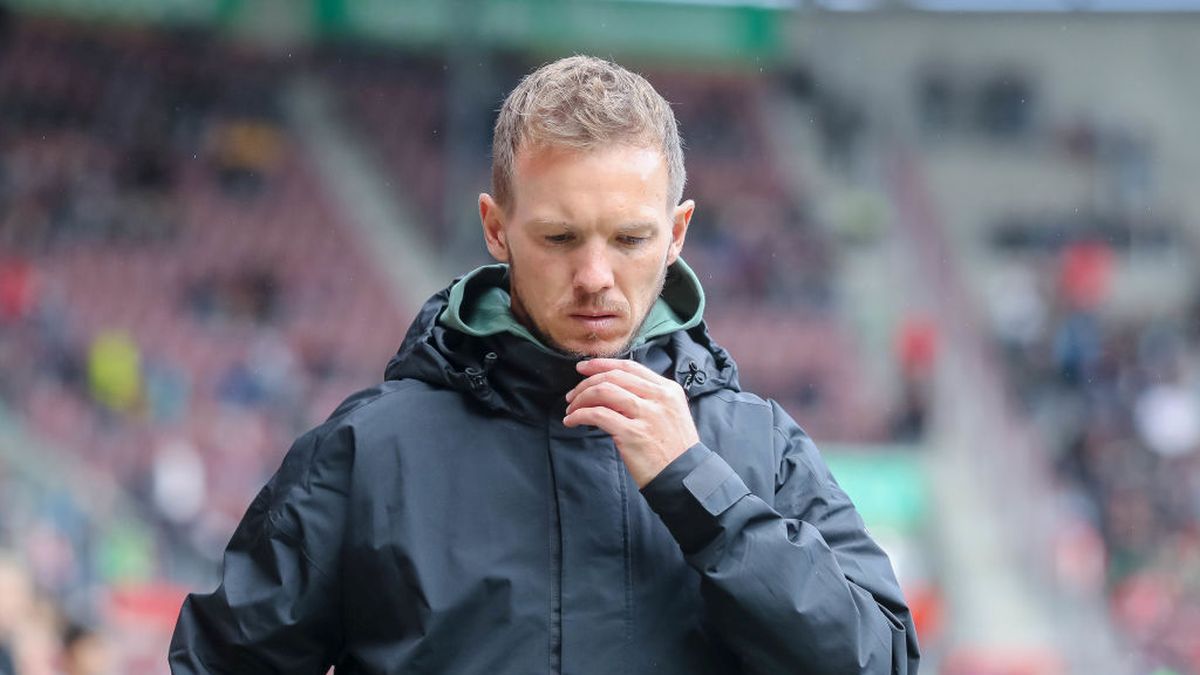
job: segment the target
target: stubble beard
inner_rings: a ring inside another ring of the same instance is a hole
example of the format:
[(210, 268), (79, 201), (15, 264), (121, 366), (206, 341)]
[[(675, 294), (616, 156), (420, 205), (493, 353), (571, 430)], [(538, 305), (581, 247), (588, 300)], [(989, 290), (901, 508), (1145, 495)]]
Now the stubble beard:
[[(635, 328), (620, 349), (610, 352), (590, 353), (569, 349), (552, 338), (549, 333), (540, 326), (535, 318), (527, 311), (518, 291), (516, 281), (517, 272), (514, 259), (509, 261), (509, 273), (510, 279), (509, 288), (511, 307), (514, 317), (543, 344), (554, 351), (566, 357), (577, 360), (596, 358), (612, 358), (621, 356), (629, 351), (640, 334), (643, 326), (654, 304), (664, 288), (668, 266), (664, 259), (651, 301), (647, 305)], [(590, 341), (597, 340), (599, 335), (591, 332), (586, 339)]]

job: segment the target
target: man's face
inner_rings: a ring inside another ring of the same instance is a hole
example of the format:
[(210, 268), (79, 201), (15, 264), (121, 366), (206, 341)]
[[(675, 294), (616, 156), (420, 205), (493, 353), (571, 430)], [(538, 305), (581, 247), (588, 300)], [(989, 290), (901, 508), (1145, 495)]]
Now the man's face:
[(661, 290), (667, 266), (677, 259), (694, 206), (690, 201), (668, 208), (668, 180), (665, 159), (657, 148), (617, 145), (588, 151), (551, 147), (521, 148), (516, 157), (512, 188), (513, 202), (505, 213), (488, 194), (480, 196), (480, 208), (487, 245), (493, 257), (510, 264), (512, 307), (515, 317), (554, 349), (577, 356), (613, 356), (627, 349)]

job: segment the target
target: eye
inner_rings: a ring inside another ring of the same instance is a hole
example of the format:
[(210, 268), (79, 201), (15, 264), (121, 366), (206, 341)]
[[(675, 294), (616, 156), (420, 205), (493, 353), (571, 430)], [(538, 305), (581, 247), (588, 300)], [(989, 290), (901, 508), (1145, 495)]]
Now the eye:
[(649, 238), (644, 236), (622, 235), (617, 238), (619, 243), (625, 246), (634, 247), (639, 245), (646, 241)]
[(561, 233), (563, 234), (549, 235), (544, 237), (545, 241), (550, 244), (557, 245), (566, 244), (572, 240), (572, 235), (568, 233)]

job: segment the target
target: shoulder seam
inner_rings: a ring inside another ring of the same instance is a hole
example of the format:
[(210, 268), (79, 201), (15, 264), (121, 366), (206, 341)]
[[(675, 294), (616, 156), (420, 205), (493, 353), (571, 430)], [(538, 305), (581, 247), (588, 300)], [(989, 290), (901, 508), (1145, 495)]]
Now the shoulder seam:
[[(403, 380), (391, 380), (389, 381), (410, 385), (404, 387), (395, 389), (388, 391), (381, 391), (362, 401), (343, 413), (337, 418), (331, 418), (327, 422), (350, 422), (353, 418), (389, 396), (406, 391), (418, 385), (425, 383), (420, 380), (406, 378)], [(331, 428), (336, 428), (339, 424), (333, 424)]]

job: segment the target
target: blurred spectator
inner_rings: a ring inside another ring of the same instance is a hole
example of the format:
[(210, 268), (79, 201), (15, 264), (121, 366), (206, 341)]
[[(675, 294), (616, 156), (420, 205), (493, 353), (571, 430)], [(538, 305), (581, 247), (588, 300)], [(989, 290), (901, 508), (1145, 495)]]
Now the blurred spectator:
[(141, 401), (142, 382), (140, 352), (134, 340), (124, 331), (110, 330), (100, 334), (93, 340), (88, 352), (88, 382), (93, 399), (113, 412), (122, 413), (131, 413)]
[(992, 325), (1007, 353), (1014, 355), (1020, 355), (1035, 347), (1045, 334), (1049, 317), (1049, 309), (1035, 273), (1025, 267), (1017, 266), (1006, 269), (988, 289), (988, 302)]
[(53, 664), (56, 655), (53, 634), (56, 617), (54, 608), (36, 595), (32, 581), (22, 565), (8, 554), (0, 551), (0, 673), (7, 675), (54, 675)]
[(1090, 380), (1099, 365), (1103, 348), (1100, 322), (1093, 313), (1085, 311), (1068, 311), (1060, 323), (1054, 337), (1054, 361), (1057, 372), (1063, 384), (1074, 387), (1082, 386)]
[(922, 132), (928, 137), (936, 137), (953, 127), (956, 110), (957, 98), (952, 74), (942, 65), (930, 65), (918, 77), (917, 91), (918, 115)]
[(1067, 302), (1070, 308), (1080, 310), (1091, 310), (1101, 304), (1108, 296), (1114, 265), (1114, 255), (1109, 245), (1096, 241), (1080, 241), (1067, 246), (1061, 254), (1060, 281), (1062, 296)]
[(278, 280), (273, 272), (264, 266), (244, 269), (235, 280), (233, 288), (233, 303), (235, 314), (260, 324), (267, 324), (276, 318), (279, 308), (280, 292)]
[(1185, 387), (1176, 382), (1165, 382), (1150, 386), (1141, 392), (1136, 401), (1134, 410), (1137, 429), (1142, 440), (1151, 449), (1165, 457), (1177, 457), (1200, 450), (1200, 396), (1194, 388)]
[(252, 196), (258, 193), (266, 176), (270, 174), (280, 161), (282, 140), (279, 129), (262, 119), (237, 119), (219, 123), (213, 132), (211, 147), (214, 165), (222, 186), (228, 194), (235, 196)]
[(976, 121), (980, 129), (987, 134), (999, 138), (1010, 138), (1032, 130), (1034, 103), (1034, 92), (1032, 83), (1020, 72), (999, 71), (986, 78), (978, 93), (975, 109)]
[(202, 510), (207, 490), (205, 466), (194, 445), (187, 438), (174, 438), (163, 443), (154, 457), (152, 480), (153, 499), (159, 513), (168, 521), (176, 525), (188, 524), (196, 519)]
[(913, 100), (919, 127), (925, 141), (938, 140), (952, 130), (1000, 140), (1011, 140), (1029, 136), (1035, 130), (1036, 114), (1036, 82), (1020, 69), (1003, 66), (989, 66), (982, 72), (972, 72), (964, 68), (948, 66), (945, 62), (933, 62), (919, 69), (913, 81)]
[(145, 395), (149, 416), (154, 423), (165, 426), (183, 421), (189, 408), (191, 397), (191, 384), (187, 372), (174, 363), (163, 358), (145, 358), (144, 375)]
[(817, 122), (821, 135), (824, 158), (831, 166), (844, 172), (848, 172), (855, 157), (859, 155), (857, 145), (866, 130), (867, 124), (866, 114), (860, 105), (848, 98), (830, 91), (821, 91), (817, 98)]
[(77, 528), (80, 517), (73, 503), (68, 498), (45, 504), (45, 512), (41, 513), (25, 528), (22, 545), (36, 585), (40, 588), (69, 591), (78, 587), (82, 579), (82, 565), (76, 553), (75, 543), (83, 538), (79, 534), (73, 542), (66, 530)]
[(249, 408), (258, 406), (266, 402), (267, 394), (264, 385), (257, 376), (257, 372), (244, 361), (239, 360), (231, 364), (228, 368), (220, 377), (217, 387), (218, 400), (229, 405)]
[(34, 266), (30, 261), (14, 256), (0, 258), (0, 325), (24, 319), (28, 317), (36, 303), (36, 280)]
[(219, 282), (214, 273), (208, 273), (188, 283), (184, 291), (182, 299), (197, 320), (205, 321), (221, 317), (223, 312)]
[(219, 276), (214, 273), (208, 273), (189, 283), (184, 292), (184, 301), (198, 319), (208, 321), (229, 321), (254, 323), (266, 325), (276, 319), (280, 307), (281, 293), (277, 276), (271, 269), (262, 265), (245, 265), (230, 276)]
[(70, 624), (62, 635), (63, 651), (61, 661), (63, 675), (111, 675), (113, 671), (112, 666), (113, 660), (110, 646), (101, 634), (90, 628), (77, 624)]
[(278, 331), (264, 330), (255, 338), (248, 351), (248, 362), (254, 364), (254, 373), (270, 405), (282, 410), (293, 408), (300, 403), (301, 393), (297, 391), (294, 385), (297, 380), (299, 367), (298, 360), (289, 342)]
[(927, 424), (933, 383), (932, 379), (937, 357), (938, 343), (936, 324), (927, 317), (916, 315), (907, 317), (902, 321), (898, 334), (896, 347), (901, 376), (901, 391), (898, 406), (892, 415), (890, 435), (894, 441), (916, 442), (924, 438)]
[(122, 169), (123, 184), (129, 188), (151, 193), (163, 194), (175, 185), (175, 170), (169, 159), (163, 152), (160, 139), (149, 139), (139, 144), (126, 156)]

